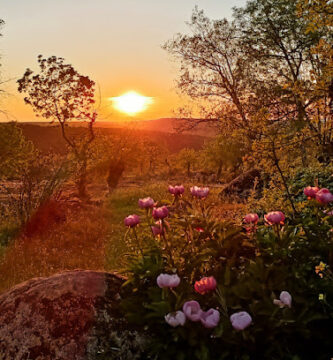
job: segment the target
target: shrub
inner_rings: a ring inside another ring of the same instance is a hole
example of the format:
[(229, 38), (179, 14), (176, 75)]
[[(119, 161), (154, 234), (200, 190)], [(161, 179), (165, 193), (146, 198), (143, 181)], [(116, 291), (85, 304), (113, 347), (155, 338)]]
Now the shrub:
[[(156, 202), (155, 207), (168, 206), (168, 215), (161, 211), (161, 216), (156, 216), (157, 210), (144, 209), (140, 218), (140, 224), (129, 227), (126, 236), (132, 244), (133, 252), (128, 270), (129, 278), (124, 286), (122, 306), (127, 319), (151, 336), (151, 344), (146, 356), (158, 359), (309, 359), (328, 359), (331, 355), (331, 342), (330, 335), (333, 329), (333, 309), (331, 305), (333, 298), (333, 279), (323, 273), (331, 267), (333, 216), (327, 211), (329, 207), (314, 200), (309, 201), (303, 212), (293, 218), (278, 212), (265, 215), (265, 224), (254, 216), (248, 217), (244, 227), (214, 220), (211, 215), (211, 208), (206, 205), (206, 199), (195, 197), (191, 199), (178, 195), (171, 201)], [(160, 230), (153, 232), (151, 226)]]

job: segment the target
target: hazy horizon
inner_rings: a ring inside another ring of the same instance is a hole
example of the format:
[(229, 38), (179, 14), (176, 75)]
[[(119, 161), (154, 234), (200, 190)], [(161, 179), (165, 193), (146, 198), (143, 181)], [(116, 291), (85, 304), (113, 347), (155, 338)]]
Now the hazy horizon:
[[(71, 63), (78, 71), (95, 81), (100, 89), (102, 121), (120, 121), (126, 119), (149, 120), (173, 117), (173, 109), (177, 108), (180, 101), (176, 93), (174, 82), (177, 76), (177, 66), (160, 46), (176, 33), (188, 31), (185, 22), (189, 20), (193, 9), (196, 5), (205, 11), (208, 16), (214, 18), (230, 17), (234, 6), (242, 6), (246, 0), (219, 1), (215, 0), (188, 0), (181, 2), (174, 0), (159, 2), (148, 0), (138, 2), (133, 0), (117, 1), (98, 0), (93, 3), (87, 0), (81, 1), (69, 1), (33, 0), (28, 2), (21, 0), (5, 1), (2, 7), (2, 17), (5, 22), (0, 40), (1, 46), (1, 80), (14, 79), (5, 84), (4, 89), (9, 93), (1, 102), (2, 109), (8, 112), (11, 120), (30, 122), (44, 120), (35, 117), (30, 107), (24, 104), (23, 97), (17, 92), (15, 80), (22, 76), (26, 68), (37, 69), (37, 56), (41, 54), (46, 57), (53, 55), (64, 57), (67, 63)], [(145, 96), (154, 97), (154, 103), (141, 113), (133, 117), (129, 117), (113, 109), (107, 99), (111, 97), (118, 96), (129, 90), (134, 90)], [(2, 116), (1, 121), (7, 121)]]

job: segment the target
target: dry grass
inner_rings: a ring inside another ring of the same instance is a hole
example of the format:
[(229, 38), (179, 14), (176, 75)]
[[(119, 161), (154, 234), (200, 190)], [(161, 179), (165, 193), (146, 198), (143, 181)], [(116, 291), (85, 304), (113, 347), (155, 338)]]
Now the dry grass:
[[(34, 277), (47, 276), (65, 270), (82, 269), (118, 271), (124, 267), (128, 250), (124, 237), (126, 229), (123, 222), (124, 217), (138, 211), (137, 202), (140, 197), (152, 196), (156, 200), (171, 199), (167, 189), (168, 182), (161, 182), (149, 183), (139, 187), (126, 187), (115, 190), (106, 202), (104, 208), (100, 207), (80, 208), (76, 210), (66, 208), (65, 204), (51, 201), (39, 208), (22, 231), (22, 235), (5, 250), (5, 254), (0, 257), (0, 292), (5, 291), (16, 284)], [(241, 204), (227, 204), (220, 200), (218, 196), (220, 189), (212, 187), (206, 204), (213, 206), (213, 213), (216, 218), (233, 220), (239, 223), (245, 214), (245, 206)], [(186, 196), (190, 196), (188, 190), (191, 184), (186, 184)]]
[(14, 243), (6, 249), (0, 265), (0, 292), (5, 291), (16, 284), (34, 277), (47, 276), (64, 270), (81, 269), (103, 270), (105, 263), (105, 246), (106, 230), (105, 215), (102, 209), (92, 208), (90, 209), (80, 209), (69, 215), (63, 222), (51, 225), (47, 231), (40, 232), (31, 236), (19, 236)]

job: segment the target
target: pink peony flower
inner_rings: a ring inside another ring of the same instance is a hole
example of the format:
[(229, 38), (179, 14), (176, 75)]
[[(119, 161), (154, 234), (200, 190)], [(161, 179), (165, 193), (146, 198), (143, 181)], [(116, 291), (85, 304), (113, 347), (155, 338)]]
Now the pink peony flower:
[(183, 326), (184, 325), (186, 321), (186, 317), (184, 313), (181, 311), (175, 311), (177, 312), (170, 313), (165, 316), (165, 320), (170, 326), (175, 327), (179, 326), (179, 325)]
[(184, 303), (183, 307), (183, 311), (187, 318), (192, 321), (196, 322), (201, 320), (201, 315), (203, 311), (201, 309), (200, 305), (197, 301), (193, 300), (192, 301), (188, 301)]
[(162, 226), (151, 226), (152, 232), (154, 235), (155, 236), (161, 235), (164, 232)]
[(247, 224), (257, 224), (257, 223), (259, 219), (259, 218), (258, 214), (254, 213), (249, 213), (251, 214), (247, 214), (244, 218), (244, 222)]
[(200, 187), (195, 186), (190, 188), (190, 193), (191, 191), (192, 196), (196, 197), (200, 199), (206, 198), (207, 197), (209, 193), (209, 189), (208, 187), (204, 187), (200, 188)]
[(185, 190), (183, 185), (179, 185), (173, 186), (169, 185), (168, 189), (171, 194), (175, 196), (179, 196), (183, 194)]
[(273, 300), (273, 303), (276, 305), (280, 306), (281, 308), (283, 307), (287, 307), (291, 308), (292, 298), (289, 292), (285, 291), (282, 291), (280, 294), (280, 300), (276, 299)]
[(220, 312), (212, 308), (205, 312), (202, 312), (201, 315), (200, 320), (203, 326), (207, 328), (213, 328), (217, 326), (220, 320)]
[(154, 205), (154, 200), (150, 197), (146, 197), (148, 198), (139, 199), (138, 202), (138, 206), (143, 209), (152, 208)]
[(197, 292), (202, 295), (207, 293), (216, 289), (217, 284), (215, 279), (212, 275), (211, 277), (205, 277), (198, 281), (196, 281), (194, 287), (196, 292)]
[(317, 191), (321, 190), (317, 187), (313, 187), (309, 186), (303, 189), (305, 190), (303, 190), (304, 194), (309, 198), (307, 199), (316, 198)]
[(283, 212), (279, 211), (274, 211), (272, 212), (267, 213), (269, 214), (264, 215), (265, 220), (266, 220), (269, 225), (278, 224), (283, 224), (285, 219), (285, 216)]
[(243, 330), (249, 326), (252, 322), (252, 318), (251, 317), (247, 312), (243, 311), (239, 312), (238, 312), (231, 315), (230, 318), (231, 323), (234, 329), (239, 330)]
[(176, 274), (168, 275), (170, 274), (160, 274), (157, 278), (157, 285), (161, 288), (174, 288), (178, 286), (180, 282), (180, 279), (178, 275)]
[(323, 188), (317, 192), (316, 195), (316, 200), (322, 204), (327, 204), (333, 201), (333, 195), (327, 188)]
[(169, 212), (167, 207), (165, 206), (161, 206), (163, 207), (155, 208), (154, 207), (152, 214), (155, 220), (163, 219), (168, 216)]
[(125, 226), (131, 227), (132, 228), (136, 226), (140, 223), (140, 219), (138, 215), (134, 214), (132, 215), (130, 215), (125, 218), (124, 221)]

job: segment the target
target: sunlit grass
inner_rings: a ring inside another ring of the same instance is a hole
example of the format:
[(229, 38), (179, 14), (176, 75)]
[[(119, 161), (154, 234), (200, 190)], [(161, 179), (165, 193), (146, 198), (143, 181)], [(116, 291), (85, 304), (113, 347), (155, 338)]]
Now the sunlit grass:
[[(106, 199), (103, 208), (91, 207), (77, 211), (70, 210), (69, 215), (64, 223), (48, 225), (45, 232), (28, 237), (20, 237), (17, 233), (17, 229), (9, 223), (4, 225), (1, 230), (0, 259), (0, 292), (30, 278), (42, 276), (48, 276), (61, 271), (75, 269), (88, 269), (103, 270), (119, 272), (126, 266), (126, 254), (130, 252), (125, 240), (126, 228), (123, 221), (126, 216), (135, 213), (139, 214), (138, 199), (150, 196), (156, 201), (172, 200), (172, 196), (168, 192), (168, 181), (162, 181), (158, 182), (147, 182), (145, 186), (122, 187), (117, 189)], [(206, 203), (214, 206), (214, 213), (220, 218), (244, 215), (242, 207), (236, 204), (225, 204), (218, 196), (220, 189), (211, 187)], [(190, 197), (189, 189), (194, 183), (184, 183), (185, 189), (185, 198)], [(18, 236), (15, 241), (15, 231)]]
[[(138, 202), (138, 198), (151, 197), (156, 201), (166, 200), (172, 200), (172, 196), (168, 192), (168, 182), (164, 182), (150, 183), (142, 187), (124, 188), (119, 188), (114, 191), (107, 202), (106, 207), (110, 214), (108, 218), (109, 229), (107, 238), (106, 261), (106, 269), (110, 271), (118, 271), (124, 267), (126, 263), (126, 254), (129, 250), (124, 237), (126, 230), (123, 222), (125, 217), (131, 214), (139, 213)], [(240, 204), (227, 204), (219, 198), (220, 188), (211, 188), (209, 196), (205, 201), (210, 205), (213, 205), (214, 215), (219, 218), (237, 219), (239, 221), (244, 215), (244, 205)], [(189, 189), (194, 183), (184, 183), (185, 189), (185, 197), (189, 196)]]
[(126, 188), (120, 188), (115, 190), (107, 201), (107, 209), (110, 210), (109, 229), (107, 243), (107, 251), (106, 266), (107, 270), (113, 270), (117, 271), (123, 267), (126, 261), (125, 256), (128, 251), (128, 248), (125, 241), (124, 236), (126, 229), (124, 225), (124, 218), (130, 214), (137, 213), (138, 211), (138, 199), (150, 196), (156, 201), (164, 199), (168, 196), (167, 191), (166, 183), (148, 184), (142, 187)]
[(51, 227), (45, 232), (29, 237), (19, 237), (6, 248), (0, 264), (0, 292), (4, 291), (15, 285), (31, 278), (48, 276), (66, 270), (80, 269), (103, 270), (105, 265), (105, 249), (106, 229), (103, 211), (99, 209), (81, 210), (69, 216), (65, 222)]

